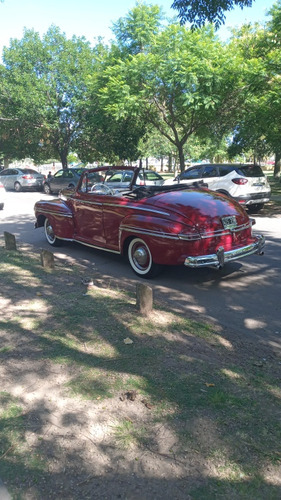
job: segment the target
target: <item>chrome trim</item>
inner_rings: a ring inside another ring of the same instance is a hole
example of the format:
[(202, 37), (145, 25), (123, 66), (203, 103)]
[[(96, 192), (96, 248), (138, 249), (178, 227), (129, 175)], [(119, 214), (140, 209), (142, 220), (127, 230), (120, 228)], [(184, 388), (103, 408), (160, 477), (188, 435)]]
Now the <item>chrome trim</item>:
[(137, 207), (137, 206), (126, 204), (127, 205), (123, 205), (115, 203), (103, 203), (104, 206), (110, 206), (122, 208), (128, 208), (140, 211), (149, 212), (149, 214), (153, 213), (161, 215), (170, 216), (171, 214), (167, 212), (162, 212), (164, 211), (157, 210), (150, 208)]
[(192, 233), (187, 234), (189, 233), (184, 234), (180, 233), (178, 235), (178, 239), (188, 241), (195, 241), (200, 240), (204, 238), (199, 232), (198, 235)]
[(265, 239), (263, 235), (257, 235), (255, 238), (255, 242), (247, 246), (225, 252), (223, 248), (224, 247), (220, 247), (217, 253), (208, 255), (196, 256), (192, 256), (186, 257), (184, 264), (186, 266), (193, 268), (212, 266), (213, 267), (219, 268), (223, 267), (223, 264), (230, 261), (239, 259), (253, 254), (257, 254), (262, 255), (265, 243)]
[[(40, 214), (39, 215), (43, 215), (48, 214), (63, 217), (68, 217), (72, 218), (73, 217), (72, 214), (61, 213), (52, 211), (53, 210), (48, 210), (44, 209), (44, 211), (42, 211), (38, 209), (36, 209), (36, 213)], [(36, 216), (38, 217), (38, 215)]]
[(84, 245), (95, 249), (102, 250), (112, 253), (118, 254), (122, 253), (120, 251), (112, 250), (102, 246), (92, 245), (90, 244), (77, 239), (73, 239), (69, 241), (73, 241)]
[(74, 199), (74, 202), (78, 202), (82, 204), (94, 205), (110, 207), (127, 208), (136, 210), (140, 211), (149, 212), (149, 214), (154, 213), (159, 215), (170, 216), (171, 214), (167, 212), (162, 211), (149, 208), (138, 207), (130, 204), (123, 205), (119, 203), (99, 202), (97, 202), (89, 200), (84, 200)]
[(208, 233), (198, 234), (190, 233), (181, 233), (173, 235), (173, 234), (156, 231), (146, 230), (139, 227), (131, 226), (120, 226), (120, 231), (124, 230), (135, 233), (136, 232), (150, 236), (165, 238), (173, 240), (196, 241), (201, 239), (205, 239), (224, 236), (229, 235), (234, 232), (235, 233), (246, 229), (251, 227), (251, 222), (246, 224), (242, 225), (237, 228), (233, 230), (219, 230)]
[(248, 205), (250, 205), (260, 203), (264, 203), (270, 201), (270, 198), (268, 197), (265, 198), (253, 199), (245, 202), (246, 207)]
[(228, 235), (232, 233), (237, 233), (246, 229), (248, 229), (252, 227), (252, 223), (250, 222), (239, 226), (235, 228), (227, 229), (223, 229), (215, 231), (210, 232), (206, 232), (202, 234), (201, 233), (201, 238), (204, 239), (211, 238), (219, 236), (224, 236)]
[(85, 200), (74, 199), (73, 201), (76, 203), (80, 203), (86, 205), (94, 205), (101, 206), (104, 204), (101, 202), (97, 202), (93, 201)]
[(119, 228), (120, 233), (125, 230), (129, 232), (147, 235), (148, 236), (163, 238), (175, 240), (179, 240), (179, 235), (173, 235), (169, 233), (164, 233), (159, 231), (155, 231), (147, 230), (137, 227), (131, 226), (120, 226), (120, 230)]

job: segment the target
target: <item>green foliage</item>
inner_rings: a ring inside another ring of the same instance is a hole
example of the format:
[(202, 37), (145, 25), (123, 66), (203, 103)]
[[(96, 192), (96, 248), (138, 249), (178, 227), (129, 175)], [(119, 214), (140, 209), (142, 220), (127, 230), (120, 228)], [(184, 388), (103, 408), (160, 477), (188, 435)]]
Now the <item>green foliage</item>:
[(207, 22), (215, 23), (214, 24), (217, 29), (225, 22), (225, 12), (231, 10), (236, 6), (238, 6), (242, 9), (245, 7), (251, 7), (254, 0), (174, 0), (171, 7), (179, 11), (178, 16), (182, 24), (187, 22), (191, 23), (192, 27), (201, 27)]
[(126, 17), (120, 18), (117, 22), (113, 24), (113, 33), (114, 33), (119, 47), (124, 51), (130, 54), (136, 54), (140, 52), (148, 51), (153, 38), (158, 32), (160, 28), (160, 23), (162, 16), (160, 7), (157, 5), (152, 5), (148, 6), (141, 3), (142, 2), (137, 2), (135, 7), (130, 11)]
[[(261, 157), (275, 153), (277, 163), (281, 156), (280, 136), (281, 132), (281, 102), (280, 98), (281, 92), (281, 81), (280, 77), (281, 67), (281, 54), (280, 33), (279, 29), (281, 16), (281, 2), (279, 1), (271, 11), (272, 18), (267, 24), (266, 30), (258, 25), (241, 27), (242, 29), (234, 33), (235, 38), (233, 44), (240, 51), (245, 62), (244, 83), (242, 91), (243, 99), (243, 105), (239, 122), (235, 130), (233, 142), (230, 148), (230, 154), (234, 155), (243, 151), (246, 152), (252, 149), (256, 157)], [(276, 164), (275, 176), (280, 169), (280, 165)]]
[(184, 169), (184, 160), (183, 147), (190, 136), (210, 127), (214, 128), (216, 124), (226, 124), (229, 128), (239, 97), (239, 84), (240, 60), (217, 40), (211, 28), (194, 31), (190, 31), (178, 25), (170, 25), (154, 37), (149, 53), (139, 53), (124, 59), (119, 59), (114, 66), (108, 67), (103, 76), (105, 77), (104, 85), (98, 93), (108, 114), (118, 119), (134, 115), (136, 119), (151, 125), (177, 150), (181, 168)]
[(9, 48), (4, 49), (4, 65), (1, 69), (3, 83), (0, 94), (0, 105), (4, 116), (0, 124), (0, 148), (6, 155), (18, 158), (28, 156), (38, 162), (53, 156), (61, 159), (63, 166), (67, 166), (67, 156), (71, 147), (73, 148), (81, 127), (80, 122), (80, 104), (85, 91), (86, 74), (91, 70), (91, 50), (88, 43), (82, 38), (74, 37), (68, 41), (65, 35), (60, 32), (59, 28), (52, 26), (41, 40), (38, 33), (27, 29), (22, 40), (12, 40)]
[[(84, 38), (74, 37), (70, 40), (53, 25), (42, 38), (32, 30), (26, 30), (22, 40), (12, 40), (9, 48), (4, 49), (3, 64), (0, 68), (0, 151), (6, 157), (14, 158), (31, 157), (38, 163), (52, 158), (59, 159), (67, 166), (69, 152), (75, 152), (81, 161), (117, 162), (134, 161), (141, 157), (148, 156), (173, 158), (183, 171), (186, 158), (225, 157), (226, 137), (234, 137), (229, 151), (232, 156), (250, 151), (257, 157), (274, 153), (281, 158), (280, 136), (281, 96), (280, 77), (281, 69), (280, 38), (281, 0), (270, 11), (271, 18), (263, 29), (258, 25), (245, 25), (239, 30), (233, 32), (233, 39), (227, 45), (220, 42), (211, 26), (190, 30), (178, 24), (164, 25), (161, 10), (158, 6), (139, 3), (123, 18), (119, 19), (112, 27), (117, 40), (108, 47), (100, 38), (93, 49)], [(251, 0), (221, 0), (209, 2), (194, 1), (173, 2), (196, 15), (196, 9), (202, 5), (200, 26), (206, 13), (222, 16), (224, 11), (236, 4), (242, 6)]]

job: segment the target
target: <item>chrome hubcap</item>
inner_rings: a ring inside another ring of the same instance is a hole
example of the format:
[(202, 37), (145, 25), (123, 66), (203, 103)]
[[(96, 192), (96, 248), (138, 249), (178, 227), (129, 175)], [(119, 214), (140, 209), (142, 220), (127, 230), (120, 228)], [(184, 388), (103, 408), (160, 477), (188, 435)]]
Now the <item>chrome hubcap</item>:
[(135, 262), (138, 266), (143, 268), (148, 266), (148, 254), (145, 248), (143, 247), (139, 247), (134, 251), (133, 256), (133, 258)]

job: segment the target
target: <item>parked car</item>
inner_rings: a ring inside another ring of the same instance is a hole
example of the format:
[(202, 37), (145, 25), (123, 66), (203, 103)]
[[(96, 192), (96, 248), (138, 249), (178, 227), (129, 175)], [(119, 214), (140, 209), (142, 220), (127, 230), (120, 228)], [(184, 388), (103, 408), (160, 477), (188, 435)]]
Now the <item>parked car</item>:
[[(44, 183), (43, 189), (46, 194), (55, 194), (59, 193), (62, 189), (67, 188), (72, 188), (76, 187), (79, 181), (82, 174), (85, 170), (85, 168), (80, 168), (70, 167), (70, 168), (58, 170), (54, 175), (47, 178)], [(100, 177), (96, 177), (96, 182), (103, 179)]]
[(233, 198), (252, 212), (260, 210), (270, 199), (271, 195), (271, 189), (267, 179), (260, 166), (252, 164), (202, 164), (192, 166), (177, 176), (173, 179), (169, 179), (164, 183), (167, 185), (181, 183), (203, 182), (207, 184), (209, 189), (217, 191)]
[(33, 189), (38, 190), (42, 190), (44, 180), (44, 176), (32, 169), (28, 168), (10, 168), (0, 171), (0, 180), (3, 184), (6, 190), (14, 190), (18, 192), (24, 190), (28, 190)]
[[(121, 192), (113, 189), (104, 182), (93, 185), (87, 181), (92, 174), (105, 175), (107, 167), (101, 167), (83, 173), (76, 189), (63, 190), (60, 199), (38, 201), (35, 205), (36, 227), (44, 227), (45, 235), (49, 245), (58, 246), (65, 240), (79, 242), (88, 246), (127, 256), (133, 270), (139, 277), (148, 278), (155, 276), (163, 265), (182, 265), (193, 268), (211, 266), (219, 268), (229, 261), (240, 259), (250, 255), (263, 253), (264, 236), (251, 234), (254, 221), (250, 219), (243, 207), (233, 200), (219, 193), (191, 186), (178, 185), (170, 186), (142, 186)], [(139, 168), (136, 168), (131, 183), (132, 187), (139, 175)]]
[[(107, 175), (105, 179), (105, 182), (108, 186), (119, 189), (122, 189), (130, 187), (134, 172), (133, 170), (121, 170), (113, 173), (110, 169), (109, 171), (109, 176)], [(140, 169), (137, 177), (135, 181), (135, 186), (148, 185), (146, 186), (156, 185), (158, 186), (164, 184), (164, 179), (161, 175), (154, 171), (150, 170)]]
[(0, 184), (0, 210), (3, 210), (4, 206), (5, 193), (6, 193), (4, 186), (1, 181)]

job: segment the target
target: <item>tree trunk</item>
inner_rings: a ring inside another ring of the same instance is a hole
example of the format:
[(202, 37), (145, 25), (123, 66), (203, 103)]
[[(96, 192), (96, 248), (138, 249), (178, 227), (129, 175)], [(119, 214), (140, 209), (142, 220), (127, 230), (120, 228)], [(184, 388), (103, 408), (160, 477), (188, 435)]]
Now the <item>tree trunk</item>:
[(60, 151), (60, 157), (62, 165), (63, 170), (64, 169), (68, 168), (68, 163), (67, 158), (68, 152), (66, 151)]
[(180, 171), (183, 172), (185, 169), (185, 163), (183, 147), (181, 143), (178, 143), (177, 145), (179, 156)]
[(276, 152), (275, 154), (275, 158), (274, 173), (274, 177), (278, 177), (278, 175), (280, 171), (281, 156), (281, 152)]
[(170, 153), (168, 156), (168, 171), (171, 172), (172, 172), (172, 156)]

